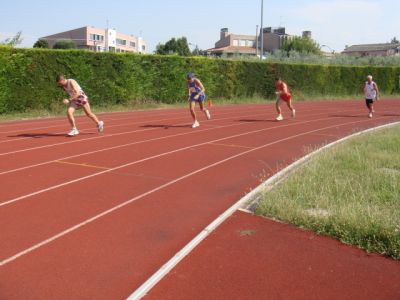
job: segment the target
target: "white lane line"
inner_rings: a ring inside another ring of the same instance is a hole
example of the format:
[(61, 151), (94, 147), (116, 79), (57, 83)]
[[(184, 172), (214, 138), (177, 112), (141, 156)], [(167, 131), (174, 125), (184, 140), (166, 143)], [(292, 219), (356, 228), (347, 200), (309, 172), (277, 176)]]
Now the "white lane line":
[[(0, 172), (0, 175), (4, 175), (6, 174), (24, 170), (44, 165), (49, 164), (57, 160), (64, 160), (97, 153), (109, 150), (112, 150), (124, 147), (142, 143), (172, 137), (189, 134), (193, 134), (197, 132), (210, 131), (208, 130), (216, 129), (232, 127), (245, 125), (247, 123), (239, 123), (235, 124), (220, 126), (216, 126), (212, 128), (202, 129), (194, 131), (187, 132), (180, 134), (158, 138), (151, 139), (120, 145), (93, 151), (90, 151), (85, 153), (81, 153), (77, 155), (67, 156), (44, 162), (27, 166)], [(241, 118), (250, 117), (264, 116), (264, 114), (259, 114), (255, 115), (254, 114), (250, 115), (240, 116)], [(323, 114), (318, 112), (318, 114), (306, 115), (309, 117), (314, 117)], [(213, 119), (219, 121), (228, 119), (232, 119), (231, 118), (225, 118)], [(136, 130), (128, 133), (120, 133), (123, 134), (136, 133)], [(86, 141), (90, 139), (84, 140), (77, 140), (80, 141)], [(114, 135), (120, 135), (119, 133)], [(115, 136), (113, 135), (107, 135), (110, 136)]]
[[(180, 136), (199, 133), (200, 132), (211, 131), (209, 130), (218, 129), (231, 127), (247, 125), (243, 123), (238, 123), (236, 124), (224, 125), (220, 126), (216, 126), (212, 128), (199, 129), (195, 131), (191, 130), (192, 131), (167, 136), (159, 137), (151, 139), (143, 140), (125, 144), (115, 146), (87, 152), (65, 157), (63, 157), (48, 161), (23, 167), (5, 171), (1, 172), (0, 171), (0, 175), (3, 175), (27, 169), (44, 165), (49, 164), (58, 160), (64, 160), (78, 157), (101, 152), (106, 151), (113, 150), (124, 147), (130, 146), (147, 142), (155, 141)], [(218, 120), (223, 120), (231, 118), (226, 118), (222, 119), (215, 119)], [(253, 116), (255, 115), (250, 115)]]
[[(29, 130), (33, 130), (46, 129), (58, 127), (64, 127), (67, 123), (66, 118), (53, 119), (53, 120), (49, 122), (41, 122), (46, 124), (37, 124), (42, 127), (35, 127), (31, 128), (29, 122), (25, 123), (23, 122), (12, 126), (20, 126), (25, 128), (17, 128), (14, 130), (5, 131), (1, 131), (0, 134), (7, 134), (21, 132), (25, 132), (28, 126)], [(110, 121), (117, 121), (130, 120), (133, 118), (137, 119), (143, 116), (132, 114), (134, 116), (121, 116), (121, 118), (109, 118), (105, 115), (105, 120)], [(84, 120), (87, 118), (83, 115), (79, 115), (77, 118), (80, 125), (85, 125), (94, 123), (92, 121)], [(178, 112), (172, 112), (170, 113), (166, 113), (150, 115), (151, 117), (160, 116), (170, 115), (171, 116), (181, 114)], [(116, 116), (119, 116), (118, 112)], [(111, 114), (110, 117), (114, 117)], [(35, 124), (32, 121), (31, 124)], [(46, 123), (50, 123), (47, 126)], [(51, 124), (55, 122), (57, 124)]]
[[(183, 111), (182, 109), (175, 109), (177, 110), (167, 112), (167, 111), (160, 113), (156, 113), (144, 115), (140, 115), (133, 113), (127, 116), (123, 116), (120, 118), (112, 118), (115, 115), (111, 114), (109, 116), (111, 118), (105, 117), (104, 120), (108, 122), (113, 121), (118, 121), (133, 120), (140, 121), (132, 124), (138, 124), (150, 122), (156, 122), (164, 120), (182, 119)], [(30, 128), (30, 124), (21, 123), (20, 126), (24, 126), (24, 128), (15, 130), (5, 131), (0, 132), (0, 134), (8, 134), (20, 132), (26, 132), (28, 126), (31, 131), (35, 130), (52, 128), (59, 127), (65, 127), (67, 123), (65, 118), (56, 120), (53, 121), (61, 124), (54, 125)], [(226, 114), (238, 112), (237, 109), (226, 108), (226, 109), (219, 110), (219, 114)], [(168, 119), (142, 120), (139, 119), (145, 119), (142, 117), (168, 117)], [(82, 125), (93, 124), (93, 121), (79, 120), (79, 124)], [(106, 127), (111, 128), (129, 125), (132, 123), (126, 123), (124, 124), (119, 124)], [(248, 110), (256, 110), (256, 107), (248, 106), (249, 107), (244, 109)], [(79, 119), (87, 118), (83, 115), (78, 116)], [(8, 141), (1, 141), (0, 143), (6, 142)], [(118, 112), (116, 116), (119, 116)], [(53, 123), (52, 121), (48, 123)], [(9, 141), (14, 141), (14, 139)], [(86, 128), (85, 130), (90, 128)]]
[(264, 131), (274, 130), (273, 129), (286, 127), (300, 124), (304, 124), (321, 121), (322, 120), (330, 120), (330, 118), (323, 118), (319, 119), (316, 119), (309, 121), (300, 122), (291, 124), (277, 126), (268, 128), (260, 129), (230, 136), (218, 139), (197, 144), (191, 145), (173, 150), (156, 155), (132, 162), (125, 164), (103, 171), (95, 173), (85, 176), (69, 181), (40, 190), (35, 192), (12, 199), (0, 203), (0, 208), (25, 199), (34, 196), (62, 187), (78, 182), (98, 176), (107, 173), (130, 166), (144, 162), (149, 160), (158, 158), (175, 153), (187, 150), (192, 148), (199, 147), (204, 145), (229, 139), (247, 135)]
[[(255, 198), (263, 189), (292, 169), (322, 150), (344, 141), (352, 137), (378, 129), (379, 129), (400, 124), (400, 122), (395, 122), (397, 123), (388, 124), (358, 132), (347, 137), (334, 142), (319, 149), (287, 167), (269, 178), (269, 179), (247, 194), (229, 208), (206, 227), (195, 237), (178, 252), (146, 281), (127, 298), (127, 300), (137, 300), (142, 298), (160, 281), (185, 257), (202, 241), (215, 230), (228, 218), (237, 210)], [(326, 129), (329, 128), (324, 128), (304, 133), (307, 134)], [(363, 121), (353, 122), (342, 124), (343, 125), (347, 125), (366, 121)], [(300, 134), (296, 136), (284, 139), (285, 140), (304, 135)], [(242, 210), (248, 212), (246, 208)], [(251, 153), (252, 150), (246, 151)]]
[[(335, 125), (317, 129), (305, 132), (274, 141), (255, 148), (229, 157), (209, 165), (170, 181), (156, 188), (141, 194), (109, 209), (87, 220), (69, 228), (37, 244), (1, 261), (0, 262), (0, 267), (5, 265), (37, 249), (74, 231), (94, 221), (130, 204), (135, 201), (163, 189), (187, 178), (194, 175), (234, 159), (258, 150), (289, 140), (312, 133), (339, 126), (336, 123)], [(162, 278), (157, 273), (150, 278), (150, 284), (146, 281), (144, 285), (144, 288), (140, 287), (140, 294), (144, 295), (152, 286)], [(164, 265), (161, 269), (164, 276), (185, 256), (189, 253), (187, 249), (184, 256), (181, 254), (173, 256), (179, 258), (179, 260), (173, 259), (173, 263), (167, 262), (168, 266)], [(361, 121), (351, 122), (340, 124), (342, 126), (359, 123), (366, 122), (369, 120), (363, 120)], [(204, 236), (203, 238), (197, 241), (195, 245), (197, 245), (209, 233), (203, 231), (200, 235)], [(220, 224), (223, 221), (214, 221), (213, 224), (216, 223)], [(224, 213), (225, 219), (230, 215)], [(195, 248), (192, 245), (190, 249)], [(155, 279), (151, 278), (155, 275)], [(133, 300), (137, 298), (129, 298)]]
[[(105, 134), (99, 135), (91, 138), (74, 140), (66, 142), (50, 144), (46, 145), (29, 148), (6, 152), (0, 153), (0, 156), (4, 156), (9, 155), (25, 152), (41, 149), (48, 148), (65, 145), (66, 144), (76, 143), (105, 138), (112, 137), (129, 134), (156, 130), (160, 128), (146, 128), (137, 130), (122, 132), (123, 133)], [(112, 125), (116, 127), (119, 126), (126, 126), (152, 122), (161, 122), (175, 120), (179, 119), (183, 119), (184, 117), (180, 118), (176, 118), (162, 119), (151, 121), (141, 122), (129, 124), (119, 125)], [(207, 122), (210, 122), (228, 119), (234, 118), (232, 117), (227, 118), (222, 118), (214, 119)], [(184, 123), (176, 124), (178, 125), (189, 125), (189, 121)], [(109, 126), (108, 128), (113, 127)], [(254, 110), (249, 110), (252, 111)]]

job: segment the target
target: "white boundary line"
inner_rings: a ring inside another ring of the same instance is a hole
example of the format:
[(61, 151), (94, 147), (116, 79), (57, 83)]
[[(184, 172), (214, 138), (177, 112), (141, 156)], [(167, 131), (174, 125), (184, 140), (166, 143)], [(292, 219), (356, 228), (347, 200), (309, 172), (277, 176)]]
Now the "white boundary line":
[[(381, 129), (394, 126), (400, 124), (400, 122), (396, 122), (387, 124), (361, 131), (348, 136), (326, 145), (316, 150), (293, 163), (277, 173), (264, 182), (247, 194), (233, 205), (199, 233), (198, 235), (187, 244), (145, 282), (128, 297), (127, 300), (134, 300), (141, 299), (181, 261), (186, 256), (203, 240), (237, 210), (253, 200), (264, 188), (272, 184), (284, 176), (290, 171), (304, 163), (311, 158), (322, 151), (341, 143), (356, 136), (364, 134)], [(327, 127), (320, 130), (328, 129)], [(247, 205), (244, 209), (247, 210)]]

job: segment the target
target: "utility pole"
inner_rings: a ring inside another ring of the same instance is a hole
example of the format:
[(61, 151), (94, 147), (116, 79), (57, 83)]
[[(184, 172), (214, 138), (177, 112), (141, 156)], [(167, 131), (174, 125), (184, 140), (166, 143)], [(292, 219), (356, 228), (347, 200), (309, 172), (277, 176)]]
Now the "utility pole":
[(261, 31), (260, 35), (261, 39), (260, 44), (261, 44), (260, 49), (260, 58), (262, 61), (263, 57), (263, 49), (264, 45), (263, 36), (263, 0), (261, 0)]
[(256, 25), (256, 57), (258, 54), (258, 25)]

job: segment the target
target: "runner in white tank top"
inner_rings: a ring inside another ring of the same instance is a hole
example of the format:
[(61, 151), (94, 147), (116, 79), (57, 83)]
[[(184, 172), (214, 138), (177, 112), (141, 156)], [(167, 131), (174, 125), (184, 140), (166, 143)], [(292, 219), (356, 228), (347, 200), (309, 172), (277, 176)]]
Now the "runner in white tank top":
[(74, 115), (75, 110), (78, 108), (82, 108), (87, 116), (95, 122), (97, 126), (98, 132), (102, 132), (104, 128), (104, 121), (99, 121), (95, 114), (92, 113), (90, 107), (89, 102), (87, 97), (78, 83), (73, 79), (66, 79), (64, 75), (59, 75), (56, 79), (58, 86), (62, 88), (67, 92), (71, 99), (64, 99), (63, 102), (68, 105), (67, 113), (68, 119), (72, 127), (67, 136), (74, 136), (80, 134), (76, 126)]
[(67, 79), (67, 83), (65, 87), (64, 85), (63, 88), (68, 94), (71, 98), (70, 97), (70, 105), (75, 105), (78, 106), (74, 108), (76, 108), (84, 105), (89, 102), (87, 97), (78, 83), (73, 79)]
[(374, 112), (374, 108), (373, 105), (375, 100), (379, 100), (379, 90), (377, 84), (372, 80), (372, 76), (368, 74), (367, 79), (367, 80), (364, 85), (364, 89), (363, 89), (365, 97), (366, 105), (369, 110), (368, 118), (372, 118)]

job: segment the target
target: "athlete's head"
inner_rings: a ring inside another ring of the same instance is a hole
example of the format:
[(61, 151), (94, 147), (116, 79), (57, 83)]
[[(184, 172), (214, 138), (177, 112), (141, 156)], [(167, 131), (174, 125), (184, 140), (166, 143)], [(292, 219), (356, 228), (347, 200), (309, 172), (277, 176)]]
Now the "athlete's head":
[(62, 87), (66, 85), (67, 84), (67, 80), (66, 80), (65, 76), (60, 74), (61, 75), (57, 75), (56, 80), (57, 85), (60, 87)]
[(276, 77), (275, 80), (275, 85), (278, 85), (282, 83), (282, 79), (280, 77)]
[(372, 75), (368, 75), (367, 77), (367, 81), (370, 82), (372, 82), (372, 77), (373, 79)]
[(195, 78), (194, 73), (190, 72), (187, 74), (187, 80), (190, 81), (191, 81)]

